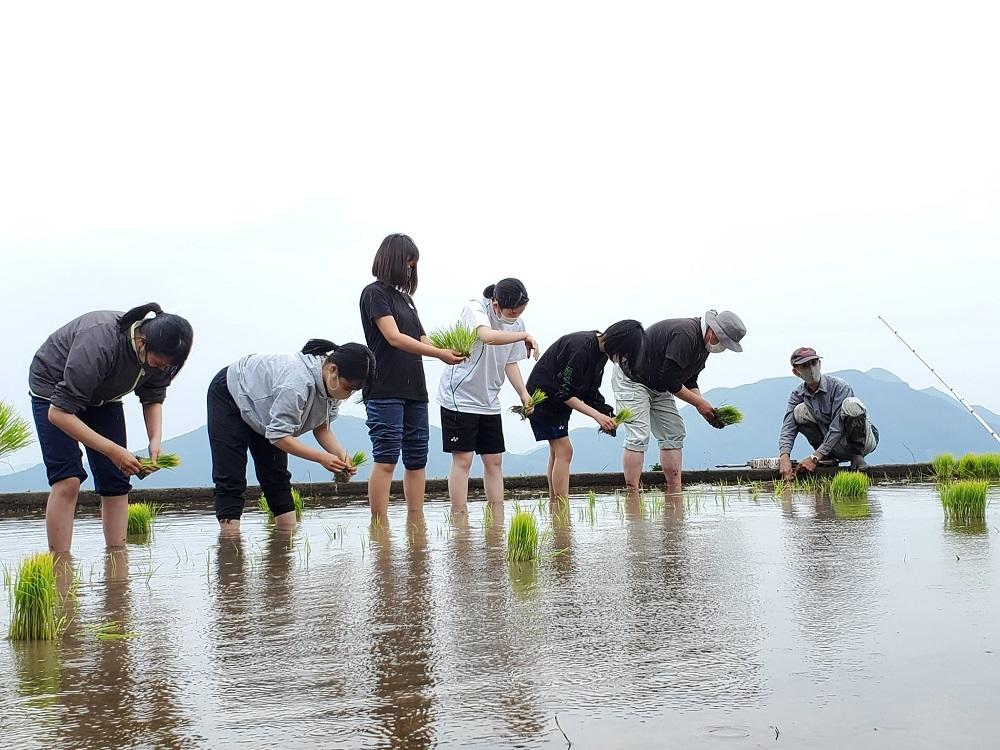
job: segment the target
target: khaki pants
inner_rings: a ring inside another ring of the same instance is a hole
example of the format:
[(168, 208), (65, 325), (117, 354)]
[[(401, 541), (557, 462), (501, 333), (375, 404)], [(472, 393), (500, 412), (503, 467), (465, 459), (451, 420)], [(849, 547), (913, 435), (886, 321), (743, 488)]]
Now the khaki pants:
[[(852, 419), (865, 419), (865, 432), (863, 443), (851, 445), (845, 432), (832, 449), (829, 458), (840, 460), (848, 460), (854, 455), (867, 455), (874, 451), (878, 443), (878, 431), (869, 420), (863, 403), (855, 397), (847, 397), (841, 406), (841, 421)], [(825, 441), (825, 436), (812, 411), (806, 403), (800, 403), (795, 408), (793, 413), (799, 432), (805, 436), (812, 447), (816, 449)]]
[(612, 386), (618, 411), (626, 407), (634, 413), (634, 421), (624, 424), (625, 434), (624, 449), (645, 453), (649, 443), (650, 433), (656, 438), (660, 449), (682, 449), (686, 433), (683, 419), (678, 411), (674, 397), (671, 393), (654, 391), (627, 378), (618, 366), (614, 366), (612, 376)]

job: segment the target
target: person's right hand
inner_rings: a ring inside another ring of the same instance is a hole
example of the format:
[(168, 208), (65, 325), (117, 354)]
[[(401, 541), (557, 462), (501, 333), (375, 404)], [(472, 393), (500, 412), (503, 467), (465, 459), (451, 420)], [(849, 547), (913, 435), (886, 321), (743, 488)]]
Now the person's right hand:
[(612, 416), (603, 414), (599, 414), (595, 419), (600, 427), (602, 429), (610, 433), (615, 433), (617, 426), (617, 424)]
[(699, 414), (712, 426), (718, 429), (720, 429), (724, 427), (723, 423), (718, 419), (713, 406), (706, 401), (703, 404), (697, 407)]
[(439, 353), (438, 358), (447, 365), (455, 365), (460, 363), (467, 359), (467, 357), (451, 350), (445, 349), (439, 349)]
[(779, 471), (782, 477), (786, 481), (792, 481), (795, 475), (792, 466), (790, 458), (788, 455), (782, 455), (779, 460)]
[(332, 454), (326, 453), (319, 462), (325, 469), (335, 474), (343, 471), (350, 467), (350, 464), (342, 458)]
[(540, 353), (539, 347), (537, 341), (530, 335), (526, 333), (524, 341), (528, 355), (532, 357), (537, 361)]
[(124, 447), (118, 446), (108, 457), (122, 473), (127, 476), (140, 475), (144, 472), (137, 457)]

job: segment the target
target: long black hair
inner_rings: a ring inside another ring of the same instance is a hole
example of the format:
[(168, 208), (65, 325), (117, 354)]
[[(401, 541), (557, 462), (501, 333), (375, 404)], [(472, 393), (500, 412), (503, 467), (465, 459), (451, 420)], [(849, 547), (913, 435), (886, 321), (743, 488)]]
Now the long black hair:
[(525, 286), (518, 278), (505, 278), (495, 284), (488, 285), (483, 291), (483, 296), (498, 303), (502, 309), (514, 309), (527, 304), (529, 299)]
[(418, 283), (417, 269), (415, 265), (411, 268), (408, 264), (412, 261), (418, 261), (420, 256), (419, 251), (413, 240), (408, 235), (396, 233), (386, 236), (377, 251), (372, 266), (372, 273), (382, 284), (396, 288), (403, 292), (410, 294), (415, 293)]
[(627, 319), (614, 323), (603, 332), (604, 351), (610, 358), (617, 356), (619, 364), (627, 376), (636, 371), (642, 361), (645, 350), (645, 330), (639, 321)]
[[(172, 366), (178, 370), (183, 366), (190, 352), (193, 342), (193, 328), (185, 318), (177, 315), (163, 312), (159, 304), (153, 302), (130, 309), (119, 318), (119, 327), (122, 332), (128, 332), (134, 323), (141, 321), (138, 331), (145, 340), (147, 352), (169, 359)], [(150, 319), (144, 319), (151, 312), (156, 316)]]
[(340, 375), (346, 379), (358, 382), (361, 388), (366, 387), (374, 375), (376, 364), (374, 355), (367, 346), (352, 342), (342, 345), (338, 345), (328, 340), (322, 339), (310, 339), (303, 347), (301, 352), (308, 355), (325, 356), (324, 364), (335, 364)]

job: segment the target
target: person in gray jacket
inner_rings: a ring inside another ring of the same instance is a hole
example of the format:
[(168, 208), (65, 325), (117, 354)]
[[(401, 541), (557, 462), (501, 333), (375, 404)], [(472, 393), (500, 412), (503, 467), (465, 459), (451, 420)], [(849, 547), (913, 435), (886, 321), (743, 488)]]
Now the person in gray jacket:
[(49, 549), (57, 554), (70, 551), (75, 509), (81, 483), (89, 477), (83, 467), (80, 443), (85, 446), (97, 493), (101, 496), (101, 514), (106, 543), (113, 547), (125, 544), (130, 475), (145, 475), (136, 457), (126, 447), (126, 428), (122, 398), (133, 390), (142, 404), (151, 458), (160, 455), (162, 432), (162, 406), (167, 388), (189, 356), (193, 338), (192, 326), (182, 317), (163, 312), (157, 303), (148, 303), (125, 312), (97, 311), (84, 314), (52, 333), (37, 351), (29, 368), (29, 383), (34, 421), (51, 490), (46, 505), (46, 527)]
[[(332, 473), (352, 475), (355, 471), (329, 423), (337, 417), (340, 402), (367, 384), (375, 373), (375, 357), (363, 344), (351, 343), (340, 346), (323, 339), (311, 339), (298, 354), (250, 354), (220, 371), (209, 386), (207, 426), (212, 458), (216, 513), (223, 535), (238, 535), (245, 501), (247, 452), (253, 457), (256, 476), (278, 529), (293, 530), (296, 524), (287, 454), (316, 462)], [(311, 430), (321, 448), (316, 450), (297, 438)]]

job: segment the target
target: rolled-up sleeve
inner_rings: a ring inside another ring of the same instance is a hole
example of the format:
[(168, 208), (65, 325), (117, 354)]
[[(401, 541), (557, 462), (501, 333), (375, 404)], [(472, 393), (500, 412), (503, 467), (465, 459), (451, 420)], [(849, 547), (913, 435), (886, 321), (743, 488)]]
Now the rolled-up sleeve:
[(269, 413), (269, 421), (265, 428), (265, 438), (273, 443), (287, 437), (299, 434), (306, 405), (308, 401), (308, 394), (291, 387), (279, 387)]
[(98, 387), (111, 373), (113, 366), (112, 354), (108, 351), (106, 341), (98, 327), (82, 330), (76, 336), (68, 352), (62, 378), (54, 387), (50, 400), (51, 404), (61, 410), (73, 414), (83, 411), (91, 401), (94, 393)]
[(794, 417), (794, 410), (799, 403), (802, 403), (802, 397), (797, 391), (793, 391), (789, 398), (779, 436), (778, 455), (790, 454), (796, 438), (798, 434), (798, 427)]

